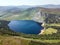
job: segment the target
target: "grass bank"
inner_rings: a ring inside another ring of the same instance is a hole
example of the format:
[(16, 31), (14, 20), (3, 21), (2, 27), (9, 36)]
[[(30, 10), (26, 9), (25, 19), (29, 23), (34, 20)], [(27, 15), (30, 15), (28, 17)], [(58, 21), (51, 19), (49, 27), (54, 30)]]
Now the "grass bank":
[(45, 40), (33, 39), (25, 38), (17, 36), (0, 36), (0, 45), (59, 45), (60, 44), (60, 40)]

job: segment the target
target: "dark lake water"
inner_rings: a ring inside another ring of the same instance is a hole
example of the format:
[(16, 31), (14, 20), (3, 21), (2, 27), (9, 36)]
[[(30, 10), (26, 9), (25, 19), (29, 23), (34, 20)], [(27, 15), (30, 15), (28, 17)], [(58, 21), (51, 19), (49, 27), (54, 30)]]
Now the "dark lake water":
[(20, 32), (28, 34), (36, 34), (40, 33), (40, 31), (44, 28), (40, 25), (43, 23), (38, 23), (34, 21), (30, 20), (13, 20), (15, 21), (11, 21), (8, 25), (10, 29), (16, 32)]

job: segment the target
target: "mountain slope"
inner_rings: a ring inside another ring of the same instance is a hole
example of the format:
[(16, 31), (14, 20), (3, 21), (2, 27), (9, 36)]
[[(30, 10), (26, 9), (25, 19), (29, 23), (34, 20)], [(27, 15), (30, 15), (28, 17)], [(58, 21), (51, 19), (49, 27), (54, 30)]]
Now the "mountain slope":
[(60, 5), (48, 4), (46, 5), (40, 5), (40, 7), (49, 8), (60, 8)]
[[(36, 7), (36, 6), (35, 7), (29, 7), (29, 6), (21, 6), (21, 7), (20, 6), (16, 6), (14, 7), (14, 6), (13, 7), (9, 7), (9, 8), (8, 7), (5, 7), (1, 9), (1, 8), (0, 9), (1, 11), (0, 11), (0, 20), (34, 20), (35, 19), (35, 20), (38, 19), (38, 20), (43, 20), (43, 17), (40, 16), (39, 15), (42, 15), (38, 13), (42, 12), (47, 14), (48, 13), (49, 14), (51, 13), (51, 14), (60, 14), (59, 12), (60, 12), (60, 8), (42, 8), (42, 7)], [(23, 7), (25, 8), (24, 10)], [(44, 16), (43, 14), (42, 16)], [(38, 15), (36, 16), (36, 15)], [(51, 5), (50, 5), (51, 6)], [(21, 7), (22, 7), (22, 8)], [(5, 9), (4, 8), (5, 8)], [(4, 10), (3, 10), (4, 9)], [(36, 18), (35, 18), (36, 17)], [(38, 18), (39, 17), (39, 18)]]
[(29, 20), (31, 20), (34, 16), (34, 14), (35, 16), (37, 12), (38, 13), (40, 9), (40, 7), (32, 7), (34, 8), (30, 8), (26, 10), (22, 11), (15, 11), (16, 9), (12, 11), (10, 10), (6, 12), (8, 13), (6, 13), (2, 16), (0, 16), (0, 19), (5, 20), (26, 20), (24, 19)]

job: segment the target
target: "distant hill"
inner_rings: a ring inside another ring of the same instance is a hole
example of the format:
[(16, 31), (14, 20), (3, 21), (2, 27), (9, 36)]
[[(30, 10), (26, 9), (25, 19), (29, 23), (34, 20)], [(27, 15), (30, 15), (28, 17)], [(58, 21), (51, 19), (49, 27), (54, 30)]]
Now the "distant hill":
[(7, 13), (18, 13), (19, 12), (27, 9), (31, 7), (29, 6), (0, 6), (0, 16), (5, 15)]
[(46, 5), (40, 5), (40, 7), (49, 8), (60, 8), (60, 5), (48, 4)]
[[(49, 12), (54, 13), (58, 12), (59, 14), (60, 10), (60, 7), (59, 9), (60, 5), (54, 5), (48, 4), (50, 5), (46, 5), (34, 6), (30, 6), (26, 5), (18, 6), (0, 6), (0, 20), (32, 20), (34, 17), (35, 15), (37, 19), (37, 17), (40, 17), (38, 16), (40, 11), (42, 8), (42, 12), (44, 12), (51, 13)], [(42, 20), (42, 18), (39, 19)], [(36, 15), (37, 15), (37, 16), (36, 16)]]
[(34, 14), (35, 16), (38, 11), (39, 11), (40, 7), (34, 7), (25, 9), (27, 10), (23, 10), (19, 8), (14, 7), (16, 8), (8, 9), (6, 10), (1, 12), (0, 10), (0, 19), (5, 20), (18, 20), (23, 19), (21, 20), (27, 19), (25, 20), (30, 19), (31, 21), (32, 17), (34, 17)]

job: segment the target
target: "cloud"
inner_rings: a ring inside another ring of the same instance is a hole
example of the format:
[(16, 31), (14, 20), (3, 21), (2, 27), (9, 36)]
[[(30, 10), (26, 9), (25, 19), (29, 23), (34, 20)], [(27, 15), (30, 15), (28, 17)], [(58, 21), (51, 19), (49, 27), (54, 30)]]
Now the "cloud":
[(51, 4), (60, 4), (60, 0), (0, 0), (0, 6), (13, 5), (38, 5)]

